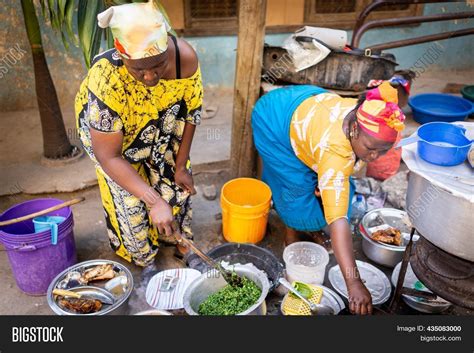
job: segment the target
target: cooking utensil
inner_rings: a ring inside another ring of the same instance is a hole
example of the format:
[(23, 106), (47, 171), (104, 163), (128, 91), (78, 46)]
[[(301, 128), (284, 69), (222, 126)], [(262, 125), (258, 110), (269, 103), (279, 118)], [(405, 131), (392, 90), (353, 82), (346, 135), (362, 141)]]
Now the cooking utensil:
[(412, 224), (422, 236), (436, 246), (451, 254), (472, 262), (474, 261), (474, 253), (472, 223), (473, 218), (473, 203), (461, 195), (457, 195), (433, 184), (430, 181), (416, 173), (409, 172), (406, 202), (406, 208)]
[[(200, 304), (208, 298), (212, 294), (218, 291), (227, 285), (227, 283), (220, 272), (215, 269), (213, 269), (203, 274), (191, 283), (186, 290), (183, 299), (185, 311), (190, 315), (199, 315), (198, 313)], [(267, 297), (270, 285), (267, 276), (255, 267), (253, 266), (235, 265), (234, 270), (239, 276), (243, 276), (254, 282), (261, 290), (261, 295), (254, 305), (238, 315), (266, 315), (266, 309), (265, 298)]]
[[(409, 239), (408, 233), (409, 229), (404, 220), (407, 216), (406, 212), (401, 210), (390, 208), (380, 208), (368, 212), (362, 219), (358, 228), (362, 238), (362, 248), (365, 255), (371, 260), (381, 265), (394, 268), (393, 267), (402, 260), (406, 245), (408, 243)], [(378, 226), (383, 226), (392, 227), (400, 230), (403, 238), (401, 246), (392, 245), (374, 241), (371, 237), (373, 229), (378, 229)]]
[[(279, 284), (278, 279), (283, 276), (284, 266), (270, 250), (253, 244), (237, 243), (224, 243), (214, 248), (207, 252), (207, 255), (218, 262), (225, 261), (232, 265), (233, 264), (244, 264), (251, 263), (264, 272), (270, 281), (270, 291), (274, 290)], [(189, 267), (197, 270), (202, 273), (207, 271), (211, 268), (196, 254), (192, 254), (187, 257), (187, 263)]]
[(334, 315), (334, 310), (329, 306), (322, 304), (315, 304), (310, 302), (304, 297), (284, 278), (280, 278), (279, 283), (283, 285), (286, 288), (297, 296), (310, 308), (312, 315)]
[(204, 253), (190, 240), (181, 235), (179, 231), (175, 231), (174, 235), (177, 240), (179, 244), (183, 244), (187, 246), (192, 250), (201, 258), (212, 267), (221, 273), (226, 282), (233, 286), (240, 286), (242, 282), (241, 278), (236, 274), (223, 268), (221, 264), (215, 261)]
[(432, 122), (420, 126), (415, 134), (407, 138), (403, 139), (397, 144), (396, 148), (406, 146), (413, 143), (418, 142), (417, 151), (419, 156), (425, 161), (436, 165), (445, 166), (454, 166), (463, 163), (466, 159), (470, 148), (474, 140), (469, 140), (465, 135), (466, 129), (459, 125), (441, 122)]
[(113, 297), (108, 293), (102, 289), (96, 287), (90, 286), (84, 286), (80, 287), (77, 287), (72, 290), (54, 289), (51, 293), (56, 296), (89, 299), (94, 300), (98, 300), (104, 304), (112, 305), (115, 301)]
[(0, 221), (0, 226), (3, 226), (17, 223), (23, 221), (31, 219), (36, 217), (45, 215), (53, 211), (69, 206), (79, 203), (85, 200), (85, 198), (84, 197), (80, 197), (54, 206), (31, 214), (16, 218), (5, 221)]

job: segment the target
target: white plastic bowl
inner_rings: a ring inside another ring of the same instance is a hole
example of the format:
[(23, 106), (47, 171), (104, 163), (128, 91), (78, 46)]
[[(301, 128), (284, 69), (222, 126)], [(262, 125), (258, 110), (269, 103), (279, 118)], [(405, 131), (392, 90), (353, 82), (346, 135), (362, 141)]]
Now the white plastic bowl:
[(324, 280), (325, 272), (326, 267), (329, 261), (329, 254), (325, 248), (317, 244), (310, 242), (296, 242), (285, 248), (283, 253), (283, 257), (286, 267), (287, 278), (290, 282), (297, 281), (314, 284), (323, 284)]

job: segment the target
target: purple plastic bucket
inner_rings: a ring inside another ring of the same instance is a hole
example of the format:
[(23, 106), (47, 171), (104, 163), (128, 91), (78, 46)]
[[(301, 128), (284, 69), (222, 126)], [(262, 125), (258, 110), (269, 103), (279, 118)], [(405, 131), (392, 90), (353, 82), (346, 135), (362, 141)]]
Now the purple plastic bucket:
[[(0, 221), (5, 221), (23, 216), (55, 206), (64, 202), (62, 200), (51, 198), (45, 198), (41, 199), (35, 199), (18, 204), (10, 208), (0, 215)], [(33, 234), (40, 235), (45, 232), (39, 233), (35, 233), (35, 228), (32, 219), (5, 226), (0, 227), (0, 238), (9, 237), (15, 235), (19, 237), (25, 237), (33, 235)], [(66, 223), (72, 220), (72, 213), (70, 207), (66, 207), (46, 214), (49, 216), (61, 216), (67, 219), (59, 225), (59, 231), (61, 231), (61, 226), (63, 225), (70, 226)]]
[[(64, 217), (67, 219), (58, 226), (58, 241), (56, 245), (51, 245), (51, 230), (34, 234), (34, 226), (31, 220), (21, 222), (7, 226), (0, 227), (0, 241), (6, 249), (14, 277), (19, 288), (28, 295), (45, 295), (51, 281), (61, 272), (77, 262), (73, 230), (73, 219), (71, 209), (67, 207), (47, 214)], [(4, 212), (0, 217), (1, 221), (19, 217), (48, 208), (64, 202), (58, 199), (35, 199), (15, 206)]]

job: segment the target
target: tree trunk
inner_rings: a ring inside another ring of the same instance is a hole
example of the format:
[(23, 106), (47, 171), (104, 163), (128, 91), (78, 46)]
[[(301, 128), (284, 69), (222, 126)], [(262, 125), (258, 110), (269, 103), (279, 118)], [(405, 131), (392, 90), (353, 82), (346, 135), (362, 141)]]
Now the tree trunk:
[(43, 152), (45, 157), (53, 159), (69, 156), (73, 150), (73, 146), (71, 145), (67, 136), (55, 88), (49, 70), (42, 45), (41, 34), (39, 25), (35, 10), (35, 7), (32, 0), (21, 0), (25, 24), (33, 58), (33, 63), (35, 78), (35, 87), (42, 128), (43, 144)]
[(256, 153), (253, 141), (251, 127), (251, 116), (252, 110), (259, 96), (260, 88), (265, 28), (266, 0), (239, 0), (239, 24), (237, 58), (234, 92), (234, 102), (232, 128), (231, 153), (231, 173), (232, 177), (254, 176), (256, 164)]

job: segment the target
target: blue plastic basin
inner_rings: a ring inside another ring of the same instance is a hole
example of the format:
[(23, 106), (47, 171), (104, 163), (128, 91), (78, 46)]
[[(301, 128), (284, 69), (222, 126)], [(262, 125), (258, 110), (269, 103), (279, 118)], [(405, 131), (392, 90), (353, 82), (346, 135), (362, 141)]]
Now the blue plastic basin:
[(434, 93), (418, 94), (410, 98), (408, 103), (413, 112), (414, 120), (421, 124), (432, 122), (447, 122), (462, 121), (466, 119), (470, 114), (474, 112), (474, 107), (473, 103), (466, 99), (448, 94)]

